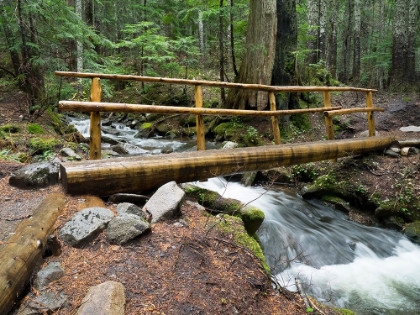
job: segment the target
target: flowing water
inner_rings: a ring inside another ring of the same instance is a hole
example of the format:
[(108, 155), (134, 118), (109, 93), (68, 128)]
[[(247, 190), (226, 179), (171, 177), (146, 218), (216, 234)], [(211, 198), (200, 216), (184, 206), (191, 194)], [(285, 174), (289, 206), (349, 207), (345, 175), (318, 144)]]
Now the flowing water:
[(200, 186), (217, 192), (226, 197), (238, 199), (245, 203), (251, 203), (264, 211), (266, 218), (257, 233), (263, 248), (267, 261), (280, 284), (291, 291), (296, 291), (296, 278), (300, 281), (306, 292), (323, 303), (350, 309), (361, 315), (380, 314), (394, 315), (399, 314), (420, 314), (420, 247), (412, 243), (399, 233), (394, 231), (364, 226), (348, 220), (346, 215), (318, 201), (305, 201), (293, 191), (267, 191), (260, 187), (245, 187), (238, 183), (231, 182), (227, 183), (223, 178), (214, 178), (204, 182), (194, 183)]
[[(296, 291), (296, 278), (300, 281), (306, 292), (320, 301), (332, 305), (352, 309), (359, 315), (394, 315), (405, 314), (409, 315), (420, 314), (420, 247), (410, 242), (402, 235), (394, 231), (365, 226), (349, 221), (346, 215), (331, 208), (318, 201), (303, 200), (294, 190), (266, 190), (261, 187), (246, 187), (234, 182), (227, 183), (223, 178), (214, 178), (204, 182), (196, 182), (199, 186), (218, 192), (225, 197), (235, 198), (245, 203), (251, 203), (264, 211), (266, 218), (257, 233), (263, 248), (268, 263), (281, 285), (291, 291)], [(103, 127), (103, 134), (132, 148), (131, 154), (157, 154), (168, 148), (177, 151), (190, 150), (193, 146), (193, 140), (153, 139), (134, 138), (137, 132), (121, 124), (115, 124), (110, 127)], [(85, 137), (89, 137), (89, 121), (72, 118), (71, 122)]]

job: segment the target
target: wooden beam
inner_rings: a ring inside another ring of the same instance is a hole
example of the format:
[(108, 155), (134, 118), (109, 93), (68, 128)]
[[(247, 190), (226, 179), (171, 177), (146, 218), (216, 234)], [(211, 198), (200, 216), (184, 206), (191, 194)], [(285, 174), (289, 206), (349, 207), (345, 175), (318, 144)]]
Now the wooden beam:
[[(101, 159), (101, 121), (100, 112), (95, 111), (91, 111), (90, 116), (90, 144), (89, 159), (94, 160)], [(96, 77), (92, 79), (90, 99), (93, 102), (101, 102), (101, 87), (99, 78)]]
[[(328, 116), (325, 116), (325, 121), (327, 137), (328, 140), (333, 140), (334, 138), (334, 132), (332, 118)], [(324, 107), (326, 110), (330, 110), (332, 109), (331, 102), (331, 96), (330, 92), (326, 91), (325, 93), (324, 91)]]
[(210, 108), (179, 107), (137, 104), (117, 103), (93, 102), (69, 101), (59, 101), (59, 110), (64, 111), (89, 112), (115, 112), (138, 113), (150, 113), (173, 114), (214, 115), (237, 116), (261, 116), (286, 115), (306, 113), (325, 112), (323, 111), (340, 109), (343, 107), (332, 107), (328, 109), (322, 108), (309, 108), (305, 109), (283, 110), (269, 111), (247, 110), (226, 109)]
[(62, 71), (56, 71), (55, 74), (59, 76), (78, 78), (94, 78), (124, 80), (147, 82), (176, 84), (185, 85), (196, 85), (226, 88), (234, 88), (251, 89), (264, 91), (281, 92), (297, 92), (302, 91), (311, 92), (334, 91), (353, 91), (365, 92), (369, 91), (374, 92), (378, 90), (350, 87), (338, 87), (316, 86), (273, 86), (257, 84), (247, 84), (226, 82), (199, 80), (193, 80), (169, 78), (126, 75), (109, 74), (89, 73), (68, 72)]
[(335, 115), (343, 115), (361, 112), (372, 112), (376, 111), (378, 112), (382, 112), (385, 110), (382, 108), (351, 108), (347, 109), (333, 110), (324, 112), (324, 115), (327, 117), (331, 117)]
[[(375, 136), (375, 122), (374, 118), (373, 111), (369, 111), (368, 113), (367, 111), (368, 128), (369, 132), (369, 137), (371, 137)], [(366, 107), (370, 109), (373, 108), (373, 102), (372, 91), (371, 93), (370, 91), (366, 93)]]
[(137, 193), (156, 188), (170, 181), (174, 180), (179, 183), (204, 179), (220, 175), (225, 175), (240, 171), (252, 171), (268, 169), (277, 167), (331, 159), (383, 149), (393, 143), (393, 137), (373, 137), (371, 138), (322, 141), (303, 144), (277, 145), (226, 150), (214, 150), (187, 152), (153, 156), (115, 158), (105, 160), (62, 163), (60, 169), (62, 183), (67, 193), (74, 194), (92, 194), (102, 196), (108, 196), (115, 193)]
[[(197, 114), (196, 117), (196, 136), (197, 150), (205, 150), (205, 129), (204, 120), (202, 115)], [(203, 104), (202, 89), (200, 85), (196, 85), (198, 86), (195, 86), (195, 104), (196, 108), (203, 108)]]
[[(273, 115), (272, 117), (271, 115), (272, 127), (275, 145), (276, 143), (277, 145), (281, 143), (281, 138), (280, 134), (279, 121), (277, 116), (275, 115)], [(273, 92), (270, 92), (269, 95), (270, 111), (273, 112), (277, 111), (275, 95)]]
[(32, 217), (21, 222), (17, 227), (14, 235), (8, 238), (5, 245), (0, 249), (0, 314), (7, 314), (12, 307), (14, 302), (27, 284), (42, 255), (46, 248), (47, 238), (54, 232), (54, 225), (65, 204), (65, 195), (55, 193), (46, 197), (33, 213)]

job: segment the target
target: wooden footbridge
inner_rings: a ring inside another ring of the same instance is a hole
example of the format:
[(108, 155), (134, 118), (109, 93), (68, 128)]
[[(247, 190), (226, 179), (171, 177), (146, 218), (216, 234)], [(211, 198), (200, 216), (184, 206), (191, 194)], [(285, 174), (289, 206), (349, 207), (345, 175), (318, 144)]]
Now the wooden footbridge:
[[(59, 76), (78, 78), (88, 78), (92, 79), (90, 102), (68, 101), (59, 101), (59, 110), (64, 111), (90, 112), (90, 161), (61, 163), (61, 181), (67, 193), (74, 194), (90, 193), (102, 196), (120, 192), (140, 192), (155, 188), (172, 180), (179, 182), (193, 181), (236, 172), (260, 170), (284, 166), (337, 158), (382, 149), (393, 143), (393, 138), (375, 136), (374, 112), (384, 110), (373, 106), (372, 93), (377, 90), (350, 87), (288, 86), (272, 86), (252, 84), (244, 84), (198, 80), (188, 80), (125, 75), (67, 72), (55, 72)], [(174, 153), (156, 156), (129, 157), (101, 160), (101, 112), (151, 113), (176, 114), (196, 114), (196, 126), (197, 152)], [(203, 115), (244, 116), (271, 116), (272, 127), (275, 145), (227, 150), (205, 150), (205, 133)], [(101, 79), (126, 80), (185, 85), (195, 86), (195, 107), (179, 107), (101, 102)], [(265, 111), (203, 108), (202, 86), (207, 87), (249, 89), (267, 92), (271, 110)], [(300, 144), (281, 144), (278, 116), (308, 113), (324, 112), (327, 140)], [(334, 140), (334, 128), (332, 118), (335, 115), (351, 114), (366, 111), (369, 138)], [(275, 92), (322, 92), (324, 97), (323, 107), (291, 110), (276, 110)], [(366, 107), (346, 109), (331, 106), (331, 92), (345, 92), (343, 91), (362, 92), (366, 94)]]

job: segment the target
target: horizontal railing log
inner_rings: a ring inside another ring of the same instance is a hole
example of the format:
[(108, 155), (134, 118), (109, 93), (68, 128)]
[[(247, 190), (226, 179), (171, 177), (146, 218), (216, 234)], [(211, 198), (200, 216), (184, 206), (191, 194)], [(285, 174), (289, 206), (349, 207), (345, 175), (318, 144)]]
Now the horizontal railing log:
[(70, 194), (90, 194), (105, 196), (120, 192), (130, 192), (137, 193), (147, 191), (158, 187), (170, 181), (175, 181), (179, 183), (205, 179), (211, 177), (239, 172), (262, 170), (284, 166), (331, 159), (365, 153), (386, 148), (394, 142), (392, 137), (379, 136), (361, 139), (352, 139), (312, 142), (303, 144), (277, 145), (226, 150), (211, 150), (168, 154), (164, 155), (117, 158), (102, 160), (65, 163), (61, 163), (61, 178), (65, 191)]
[(329, 91), (331, 92), (338, 91), (345, 92), (343, 91), (362, 92), (378, 92), (374, 89), (370, 89), (350, 87), (308, 86), (273, 86), (257, 84), (248, 84), (227, 82), (200, 80), (194, 80), (170, 78), (154, 77), (145, 76), (125, 75), (110, 74), (90, 73), (71, 72), (61, 71), (57, 71), (54, 73), (58, 76), (80, 78), (87, 78), (94, 79), (92, 78), (107, 79), (120, 80), (135, 81), (155, 83), (164, 83), (184, 85), (216, 87), (219, 88), (228, 88), (251, 89), (272, 92), (317, 92)]
[(173, 114), (213, 115), (236, 116), (278, 116), (296, 114), (322, 112), (329, 110), (338, 110), (343, 107), (319, 108), (312, 108), (288, 110), (260, 111), (254, 110), (243, 110), (227, 109), (207, 108), (185, 107), (178, 107), (136, 104), (116, 103), (92, 102), (66, 101), (59, 101), (59, 110), (64, 111), (89, 112), (113, 112), (136, 113), (150, 113)]
[(385, 110), (382, 108), (358, 108), (340, 109), (333, 109), (332, 107), (330, 111), (325, 111), (323, 116), (330, 117), (337, 115), (344, 115), (356, 113), (365, 112), (382, 112)]

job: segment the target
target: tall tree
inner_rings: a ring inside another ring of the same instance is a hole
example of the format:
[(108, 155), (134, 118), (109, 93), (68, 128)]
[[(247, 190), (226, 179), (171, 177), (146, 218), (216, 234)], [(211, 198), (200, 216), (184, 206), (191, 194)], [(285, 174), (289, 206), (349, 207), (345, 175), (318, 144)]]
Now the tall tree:
[[(298, 85), (296, 74), (296, 58), (293, 52), (295, 52), (297, 48), (297, 40), (298, 36), (297, 31), (297, 25), (296, 0), (277, 0), (277, 24), (276, 45), (275, 62), (272, 71), (272, 85)], [(277, 94), (276, 99), (277, 107), (281, 109), (295, 108), (299, 108), (299, 100), (296, 93), (282, 93), (281, 95)]]
[[(275, 56), (275, 52), (277, 24), (276, 0), (250, 0), (250, 9), (246, 39), (246, 45), (247, 49), (243, 58), (239, 73), (236, 81), (243, 83), (271, 84), (272, 72)], [(226, 102), (227, 108), (238, 108), (243, 109), (251, 107), (256, 108), (260, 110), (266, 108), (268, 101), (267, 93), (250, 90), (238, 90), (232, 89), (229, 93)]]
[(354, 42), (353, 47), (353, 82), (357, 84), (360, 80), (360, 76), (361, 54), (361, 0), (354, 0), (353, 9), (354, 7), (354, 33), (353, 38)]

